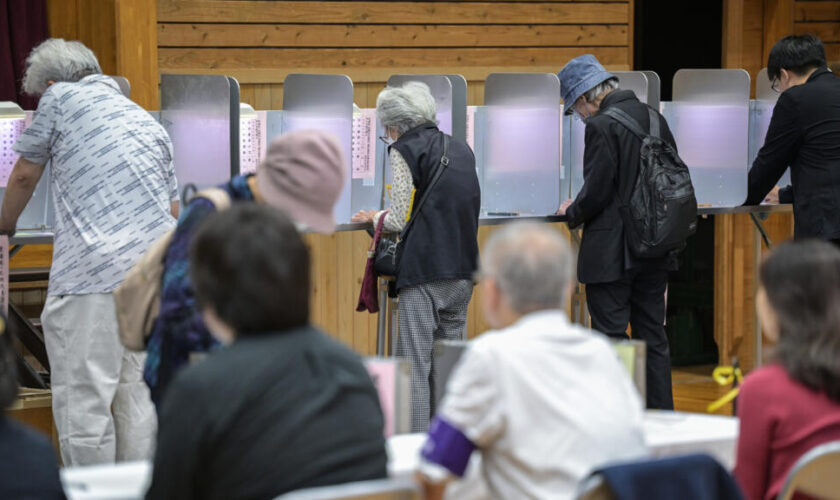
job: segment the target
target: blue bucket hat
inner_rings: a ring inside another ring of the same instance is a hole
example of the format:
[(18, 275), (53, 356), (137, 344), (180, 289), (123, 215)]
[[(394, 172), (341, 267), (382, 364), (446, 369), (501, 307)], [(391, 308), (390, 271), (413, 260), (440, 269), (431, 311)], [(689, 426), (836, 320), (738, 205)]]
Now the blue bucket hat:
[(580, 96), (605, 81), (617, 77), (606, 71), (593, 54), (586, 54), (570, 60), (558, 74), (561, 84), (561, 91), (565, 109), (564, 114), (568, 115), (573, 112), (573, 105)]

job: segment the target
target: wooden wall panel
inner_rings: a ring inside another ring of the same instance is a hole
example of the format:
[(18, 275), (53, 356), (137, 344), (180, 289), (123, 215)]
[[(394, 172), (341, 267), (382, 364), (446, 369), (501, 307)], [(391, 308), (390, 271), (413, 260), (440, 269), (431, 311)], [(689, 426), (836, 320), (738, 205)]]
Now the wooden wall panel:
[[(314, 324), (363, 355), (376, 355), (377, 315), (355, 310), (364, 274), (365, 261), (370, 240), (369, 235), (362, 230), (328, 235), (306, 234), (305, 239), (309, 247), (312, 264), (312, 282), (311, 287), (312, 305), (311, 316)], [(473, 338), (490, 329), (482, 314), (481, 287), (476, 286), (467, 314), (467, 338)], [(487, 240), (501, 226), (483, 226), (479, 228), (478, 240), (481, 248)], [(569, 234), (566, 224), (554, 224), (553, 228), (568, 238)]]
[[(756, 258), (756, 244), (762, 245), (761, 252), (766, 252), (763, 243), (757, 243), (754, 226), (748, 214), (715, 216), (715, 293), (714, 330), (722, 364), (729, 364), (733, 357), (737, 357), (743, 368), (749, 370), (755, 366), (754, 351), (756, 319), (755, 314), (756, 269), (760, 264)], [(798, 19), (827, 16), (825, 5), (839, 2), (803, 2), (791, 0), (724, 0), (724, 31), (722, 67), (748, 69), (753, 81), (753, 92), (758, 71), (765, 66), (771, 46), (781, 38), (801, 28)], [(772, 214), (763, 224), (774, 244), (791, 239), (793, 235), (793, 219), (791, 214)], [(822, 4), (815, 7), (803, 10), (803, 4)]]
[(145, 109), (159, 109), (157, 47), (157, 14), (155, 9), (150, 7), (148, 0), (48, 0), (48, 28), (50, 36), (81, 41), (95, 53), (105, 74), (125, 76), (131, 82), (131, 98)]
[(624, 46), (628, 44), (627, 25), (407, 25), (399, 27), (373, 24), (357, 25), (253, 24), (249, 25), (227, 24), (177, 24), (167, 23), (158, 25), (158, 39), (161, 46), (174, 47), (279, 47), (301, 46), (310, 47), (335, 47), (339, 46), (356, 47), (441, 47), (464, 46), (480, 47), (545, 46)]
[(207, 1), (158, 0), (160, 22), (201, 23), (228, 22), (249, 23), (354, 24), (375, 23), (400, 25), (405, 24), (550, 24), (547, 19), (557, 24), (626, 24), (630, 13), (628, 2), (601, 3), (597, 2), (435, 2), (406, 1), (400, 2), (330, 1)]
[(830, 65), (840, 63), (840, 1), (806, 1), (796, 0), (794, 11), (794, 31), (798, 34), (813, 34), (820, 38), (825, 45), (827, 59)]
[(489, 73), (504, 71), (558, 71), (567, 60), (583, 53), (594, 53), (610, 69), (629, 69), (632, 65), (632, 1), (591, 2), (573, 1), (523, 2), (513, 1), (475, 2), (375, 2), (355, 1), (325, 2), (201, 0), (197, 1), (159, 0), (158, 5), (158, 39), (160, 72), (203, 73), (224, 73), (235, 77), (243, 84), (276, 84), (293, 72), (341, 73), (349, 75), (355, 82), (383, 82), (394, 73), (461, 73), (469, 80), (483, 81)]
[(148, 0), (115, 0), (116, 50), (116, 73), (127, 78), (131, 83), (131, 97), (135, 102), (149, 110), (159, 109), (159, 82), (157, 43), (157, 16), (156, 9), (150, 7)]

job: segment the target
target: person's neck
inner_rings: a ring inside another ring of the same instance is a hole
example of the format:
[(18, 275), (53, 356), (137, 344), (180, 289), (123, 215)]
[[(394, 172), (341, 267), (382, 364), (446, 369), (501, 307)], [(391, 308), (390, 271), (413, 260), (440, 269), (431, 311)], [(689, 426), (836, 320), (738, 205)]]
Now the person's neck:
[(820, 68), (814, 68), (801, 76), (795, 75), (793, 79), (793, 85), (791, 86), (796, 86), (801, 85), (807, 82), (814, 72), (815, 72)]

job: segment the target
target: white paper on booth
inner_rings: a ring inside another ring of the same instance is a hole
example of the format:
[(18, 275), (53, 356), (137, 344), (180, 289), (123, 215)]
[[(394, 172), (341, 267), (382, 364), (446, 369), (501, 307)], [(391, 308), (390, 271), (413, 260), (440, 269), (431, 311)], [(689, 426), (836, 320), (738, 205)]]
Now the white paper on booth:
[(257, 166), (261, 160), (265, 150), (265, 111), (257, 113), (258, 117), (244, 117), (240, 119), (240, 174), (252, 173), (256, 171)]
[(2, 310), (4, 315), (8, 318), (8, 306), (9, 284), (9, 237), (4, 235), (0, 237), (0, 280), (3, 280), (0, 284), (0, 303), (2, 303)]
[(2, 118), (0, 121), (0, 187), (6, 187), (12, 170), (19, 157), (12, 149), (17, 140), (26, 128), (25, 118)]
[(353, 113), (352, 138), (352, 179), (363, 179), (363, 186), (373, 186), (375, 179), (376, 125), (376, 110), (372, 108), (357, 109)]
[(468, 106), (466, 112), (466, 140), (471, 149), (475, 152), (475, 120), (476, 106)]

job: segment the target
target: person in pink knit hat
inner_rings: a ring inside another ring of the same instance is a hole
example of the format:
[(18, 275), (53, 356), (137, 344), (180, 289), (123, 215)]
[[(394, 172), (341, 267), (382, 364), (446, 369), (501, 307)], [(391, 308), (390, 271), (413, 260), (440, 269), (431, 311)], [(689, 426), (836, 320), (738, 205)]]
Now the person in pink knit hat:
[[(335, 225), (333, 209), (345, 183), (347, 164), (337, 138), (331, 134), (315, 130), (303, 130), (282, 135), (271, 141), (264, 161), (258, 166), (256, 174), (237, 176), (219, 187), (226, 192), (232, 203), (254, 202), (269, 205), (281, 210), (295, 223), (298, 230), (310, 230), (323, 233), (332, 233)], [(201, 222), (218, 211), (214, 202), (207, 198), (198, 196), (191, 200), (181, 215), (165, 259), (160, 312), (146, 345), (147, 357), (144, 369), (144, 379), (151, 391), (152, 401), (159, 407), (169, 383), (191, 358), (219, 347), (219, 343), (208, 332), (197, 305), (193, 286), (188, 273), (188, 255), (193, 236)]]

